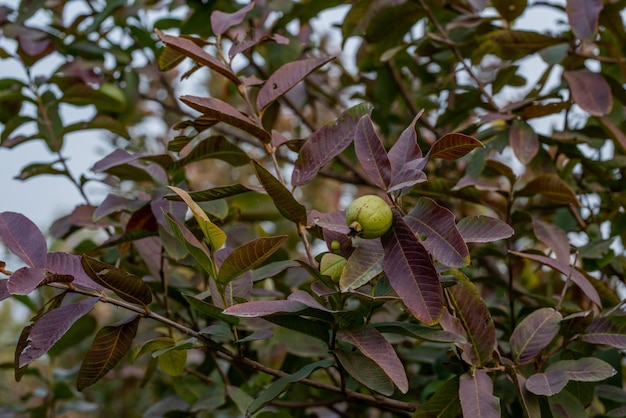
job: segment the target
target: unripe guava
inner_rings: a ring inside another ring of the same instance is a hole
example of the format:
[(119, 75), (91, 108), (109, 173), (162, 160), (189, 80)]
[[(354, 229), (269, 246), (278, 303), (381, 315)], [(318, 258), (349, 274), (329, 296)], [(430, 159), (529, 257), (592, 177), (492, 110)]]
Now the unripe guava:
[(393, 217), (391, 209), (387, 203), (380, 197), (373, 195), (365, 195), (354, 200), (348, 207), (346, 211), (346, 221), (351, 230), (349, 235), (353, 236), (357, 235), (363, 238), (368, 239), (378, 238), (387, 232), (391, 228)]

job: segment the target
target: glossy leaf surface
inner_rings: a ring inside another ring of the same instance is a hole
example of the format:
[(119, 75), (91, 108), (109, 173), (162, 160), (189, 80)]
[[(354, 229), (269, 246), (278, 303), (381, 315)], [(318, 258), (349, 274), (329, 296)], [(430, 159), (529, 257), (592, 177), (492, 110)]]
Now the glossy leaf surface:
[(231, 281), (243, 273), (260, 265), (284, 244), (288, 237), (286, 236), (276, 236), (278, 237), (258, 238), (248, 243), (234, 249), (221, 264), (217, 278), (218, 281), (225, 284)]

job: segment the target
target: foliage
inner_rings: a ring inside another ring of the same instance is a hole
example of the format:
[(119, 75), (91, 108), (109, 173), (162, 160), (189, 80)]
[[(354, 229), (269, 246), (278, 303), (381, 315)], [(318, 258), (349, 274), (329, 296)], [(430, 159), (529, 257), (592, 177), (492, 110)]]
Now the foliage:
[[(0, 299), (13, 299), (31, 312), (31, 320), (15, 338), (14, 360), (3, 363), (29, 392), (0, 400), (5, 414), (121, 413), (125, 416), (367, 416), (373, 409), (395, 416), (623, 416), (622, 350), (626, 349), (626, 324), (623, 309), (626, 139), (624, 132), (626, 32), (622, 20), (624, 1), (568, 0), (566, 6), (542, 2), (481, 0), (381, 2), (292, 2), (267, 0), (242, 6), (234, 2), (87, 2), (90, 7), (67, 19), (70, 2), (22, 1), (18, 10), (0, 7), (0, 29), (17, 49), (1, 46), (0, 58), (21, 65), (27, 77), (0, 79), (0, 146), (13, 149), (29, 141), (43, 141), (55, 157), (53, 162), (30, 162), (17, 177), (23, 180), (49, 175), (64, 176), (84, 195), (85, 203), (55, 222), (45, 235), (25, 215), (0, 212), (0, 240), (20, 261), (1, 262)], [(375, 240), (352, 236), (345, 219), (345, 203), (367, 193), (383, 197), (394, 213), (391, 229)], [(104, 131), (116, 150), (93, 164), (93, 172), (75, 177), (67, 167), (64, 153), (68, 136), (93, 130)], [(550, 34), (516, 27), (521, 15), (546, 8), (558, 14), (564, 23)], [(314, 28), (315, 20), (330, 13), (345, 13), (338, 41)], [(54, 56), (63, 62), (49, 77), (33, 77), (33, 69)], [(85, 187), (96, 183), (107, 185), (110, 194), (94, 204)], [(81, 107), (88, 119), (68, 124), (64, 112)], [(341, 55), (339, 48), (358, 40), (356, 54)], [(536, 80), (528, 75), (528, 60), (540, 71)], [(178, 93), (194, 77), (194, 94)], [(540, 125), (546, 116), (555, 125), (549, 134)], [(45, 4), (46, 24), (36, 14)]]

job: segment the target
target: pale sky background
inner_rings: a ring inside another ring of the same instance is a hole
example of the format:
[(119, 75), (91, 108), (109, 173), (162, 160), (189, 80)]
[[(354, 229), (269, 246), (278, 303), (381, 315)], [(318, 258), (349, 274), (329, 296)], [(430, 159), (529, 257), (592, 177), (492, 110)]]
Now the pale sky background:
[[(45, 232), (54, 219), (67, 214), (78, 204), (84, 203), (76, 189), (65, 177), (55, 176), (40, 176), (24, 181), (14, 179), (20, 172), (23, 166), (33, 162), (48, 162), (56, 159), (55, 155), (51, 154), (40, 139), (9, 149), (0, 148), (0, 185), (2, 189), (2, 199), (0, 199), (0, 212), (11, 211), (22, 213), (32, 220)], [(104, 133), (96, 131), (71, 135), (66, 140), (63, 152), (69, 159), (68, 163), (73, 175), (77, 177), (84, 173), (89, 173), (92, 165), (110, 151), (109, 145), (102, 140)], [(516, 27), (548, 30), (558, 32), (560, 28), (556, 25), (556, 19), (565, 19), (564, 14), (556, 13), (552, 8), (540, 7), (524, 14), (516, 23)], [(334, 23), (341, 22), (347, 9), (343, 6), (332, 13), (328, 13), (316, 21), (317, 27), (329, 27)], [(1, 60), (0, 65), (0, 77), (11, 76), (24, 79), (18, 66), (9, 60)], [(60, 61), (50, 58), (38, 65), (33, 71), (37, 74), (43, 74), (59, 65)], [(538, 72), (537, 67), (544, 65), (540, 59), (533, 58), (526, 61), (524, 73), (530, 77)], [(68, 112), (63, 116), (69, 119), (86, 119), (90, 112), (84, 108), (73, 108), (72, 112)], [(14, 46), (0, 37), (0, 46), (14, 52)], [(550, 123), (543, 121), (538, 128), (547, 134), (551, 128)], [(104, 194), (100, 192), (89, 196), (96, 203), (104, 198)], [(18, 4), (18, 0), (0, 1), (0, 3), (14, 7)], [(186, 80), (183, 87), (193, 89), (192, 81)], [(552, 2), (564, 4), (565, 0)]]

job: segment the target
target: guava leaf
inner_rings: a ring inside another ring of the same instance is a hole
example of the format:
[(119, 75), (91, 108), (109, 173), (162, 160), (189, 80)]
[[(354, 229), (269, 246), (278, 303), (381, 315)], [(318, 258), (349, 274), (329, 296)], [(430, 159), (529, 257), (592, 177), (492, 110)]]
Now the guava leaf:
[(82, 256), (81, 263), (88, 276), (94, 281), (104, 287), (111, 290), (117, 295), (125, 301), (147, 307), (152, 301), (152, 294), (150, 288), (141, 278), (116, 267), (87, 256)]
[(596, 344), (606, 345), (621, 349), (626, 349), (626, 316), (616, 315), (611, 316), (595, 318), (587, 327), (582, 335), (582, 340), (589, 343)]
[(482, 243), (491, 242), (511, 237), (514, 233), (514, 229), (505, 222), (495, 218), (480, 215), (478, 216), (471, 216), (463, 218), (457, 223), (457, 227), (465, 242), (475, 242)]
[(195, 42), (191, 39), (184, 37), (176, 37), (165, 34), (156, 28), (155, 32), (161, 42), (186, 56), (191, 58), (199, 64), (203, 65), (224, 76), (237, 85), (241, 84), (240, 79), (223, 63), (211, 55), (203, 49)]
[(392, 381), (374, 361), (358, 352), (346, 351), (338, 348), (333, 351), (339, 362), (348, 374), (371, 390), (375, 391), (386, 396), (391, 396), (394, 391), (394, 385)]
[(107, 374), (122, 358), (130, 349), (133, 340), (137, 331), (139, 321), (141, 317), (137, 315), (120, 322), (114, 325), (104, 327), (98, 331), (91, 346), (84, 359), (78, 372), (76, 388), (80, 391), (95, 383)]
[(474, 149), (485, 146), (481, 142), (471, 136), (459, 133), (451, 133), (443, 136), (434, 143), (428, 153), (429, 158), (437, 158), (449, 160), (453, 160), (461, 158)]
[(280, 378), (275, 381), (262, 392), (249, 405), (246, 412), (246, 416), (249, 417), (276, 398), (290, 385), (308, 377), (312, 372), (319, 368), (327, 368), (333, 365), (333, 361), (329, 359), (325, 359), (312, 363), (308, 364), (296, 372), (294, 373)]
[(423, 110), (418, 113), (410, 124), (400, 135), (398, 139), (390, 149), (388, 153), (388, 158), (390, 162), (392, 175), (395, 175), (399, 173), (406, 164), (422, 157), (422, 153), (417, 142), (417, 134), (415, 129), (415, 125), (423, 113)]
[(175, 163), (176, 167), (183, 167), (193, 162), (208, 159), (218, 159), (226, 162), (233, 166), (242, 166), (248, 164), (250, 159), (246, 152), (236, 145), (227, 140), (224, 136), (219, 135), (206, 138), (199, 143), (183, 158)]
[(258, 238), (241, 246), (234, 249), (221, 264), (216, 280), (225, 285), (243, 273), (260, 265), (284, 244), (288, 237), (284, 235), (282, 236), (263, 238)]
[(307, 306), (297, 301), (289, 300), (260, 300), (258, 301), (254, 301), (246, 302), (230, 306), (223, 311), (224, 314), (237, 316), (240, 317), (259, 317), (271, 315), (279, 313), (292, 313), (301, 311), (306, 309)]
[[(233, 184), (233, 185), (217, 187), (200, 191), (190, 192), (188, 194), (191, 199), (196, 202), (201, 202), (217, 200), (252, 191), (252, 189), (240, 184)], [(183, 200), (177, 195), (170, 196), (166, 196), (167, 199), (174, 200)]]
[(459, 378), (453, 377), (442, 384), (438, 387), (434, 394), (415, 411), (413, 418), (456, 418), (461, 411), (459, 395)]
[(19, 354), (19, 361), (18, 366), (20, 369), (46, 353), (65, 333), (77, 320), (91, 311), (98, 298), (89, 298), (79, 302), (56, 308), (49, 311), (44, 314), (35, 321), (31, 328), (27, 338), (26, 345)]
[(411, 210), (404, 218), (407, 225), (420, 237), (425, 236), (420, 241), (432, 256), (442, 264), (449, 267), (464, 267), (468, 265), (470, 261), (469, 251), (463, 239), (463, 237), (457, 228), (454, 214), (446, 208), (437, 204), (434, 200), (427, 198), (419, 198), (414, 206)]
[(576, 71), (564, 71), (563, 76), (566, 80), (569, 86), (574, 102), (578, 104), (581, 108), (593, 116), (601, 116), (606, 115), (610, 112), (613, 105), (613, 96), (609, 85), (605, 78), (600, 74), (591, 72), (587, 70), (578, 70)]
[(261, 88), (258, 93), (256, 102), (257, 110), (261, 112), (277, 99), (285, 94), (310, 74), (333, 59), (332, 57), (319, 57), (290, 62), (283, 65), (272, 74), (270, 76)]
[(561, 370), (556, 369), (542, 373), (537, 373), (530, 376), (526, 381), (526, 389), (532, 393), (537, 395), (548, 396), (552, 396), (562, 391), (569, 381), (568, 374)]
[(228, 29), (241, 23), (244, 19), (247, 13), (255, 7), (255, 1), (252, 1), (251, 3), (244, 7), (233, 13), (228, 13), (216, 10), (211, 13), (210, 20), (211, 28), (216, 36), (220, 36), (225, 33)]
[(43, 235), (37, 226), (29, 219), (21, 214), (13, 212), (2, 212), (0, 215), (0, 239), (10, 251), (31, 267), (45, 267), (46, 257), (48, 250), (47, 244)]
[(307, 215), (306, 208), (296, 200), (286, 187), (275, 177), (267, 170), (257, 162), (253, 160), (252, 165), (260, 182), (273, 201), (280, 213), (288, 219), (294, 222), (305, 226), (307, 222)]
[(510, 343), (514, 361), (523, 363), (533, 359), (549, 344), (559, 331), (562, 315), (554, 309), (545, 307), (534, 311), (523, 319), (516, 327), (513, 332), (510, 339)]
[(575, 360), (561, 360), (549, 365), (546, 371), (556, 370), (560, 370), (565, 372), (569, 380), (585, 382), (597, 382), (614, 376), (617, 372), (610, 364), (596, 357), (586, 357)]
[(382, 265), (384, 255), (384, 251), (379, 240), (364, 240), (354, 251), (350, 256), (340, 276), (339, 285), (342, 292), (347, 292), (359, 288), (384, 271)]
[(530, 125), (526, 121), (516, 119), (512, 122), (509, 134), (509, 143), (519, 161), (526, 166), (535, 156), (538, 152), (540, 147), (538, 136)]
[(461, 375), (459, 383), (459, 396), (462, 412), (464, 417), (489, 418), (496, 418), (501, 416), (500, 411), (500, 399), (493, 395), (493, 382), (487, 372), (482, 369), (476, 369)]
[(566, 3), (566, 11), (569, 22), (573, 31), (577, 38), (587, 40), (592, 40), (597, 32), (599, 16), (603, 8), (603, 4), (602, 0), (568, 0)]
[(207, 274), (212, 274), (214, 270), (213, 263), (211, 256), (206, 248), (193, 234), (187, 227), (176, 219), (169, 213), (165, 213), (166, 220), (174, 236), (184, 247), (187, 251), (204, 270)]
[(370, 181), (381, 189), (386, 190), (391, 180), (391, 165), (385, 149), (380, 138), (376, 132), (369, 114), (366, 114), (360, 119), (355, 128), (354, 139), (354, 146), (357, 157)]
[(357, 124), (362, 116), (371, 112), (371, 106), (367, 104), (359, 104), (343, 112), (337, 119), (326, 124), (310, 135), (300, 150), (299, 154), (293, 169), (291, 183), (295, 186), (301, 186), (308, 183), (315, 178), (319, 170), (323, 167), (344, 150), (353, 140), (354, 131)]
[(383, 269), (387, 276), (391, 285), (404, 304), (414, 317), (429, 325), (435, 324), (441, 316), (443, 304), (443, 294), (438, 275), (429, 254), (403, 219), (401, 214), (394, 210), (392, 228), (380, 238), (384, 249)]
[(468, 343), (464, 345), (464, 350), (461, 357), (469, 364), (480, 367), (486, 366), (493, 358), (493, 352), (496, 345), (496, 332), (495, 325), (488, 308), (474, 284), (460, 273), (456, 276), (459, 280), (458, 284), (447, 289), (451, 306), (453, 309), (456, 317), (465, 331)]
[(409, 388), (407, 376), (403, 365), (392, 346), (376, 329), (370, 326), (362, 328), (354, 329), (341, 330), (336, 334), (339, 339), (352, 345), (359, 349), (362, 354), (376, 363), (393, 382), (402, 393), (406, 393)]
[(569, 240), (565, 231), (553, 223), (548, 223), (534, 217), (532, 225), (536, 237), (553, 250), (557, 260), (563, 263), (570, 263), (570, 253)]
[(193, 96), (189, 95), (180, 96), (181, 101), (196, 110), (211, 118), (240, 129), (259, 139), (264, 143), (271, 143), (271, 134), (263, 128), (258, 126), (248, 117), (229, 104), (219, 99)]
[(178, 195), (180, 196), (190, 209), (202, 231), (204, 236), (211, 245), (211, 250), (214, 251), (222, 247), (226, 240), (226, 234), (216, 225), (211, 221), (205, 211), (192, 199), (187, 191), (173, 186), (167, 186)]
[(558, 261), (546, 256), (537, 254), (511, 251), (511, 253), (540, 263), (560, 272), (570, 279), (573, 283), (577, 285), (590, 300), (598, 306), (602, 307), (601, 301), (597, 291), (586, 277), (579, 271), (568, 264)]

